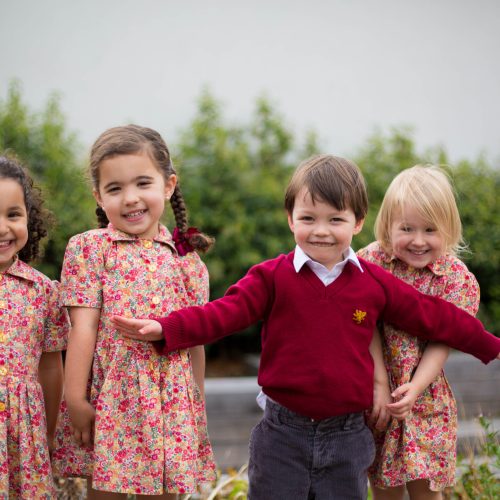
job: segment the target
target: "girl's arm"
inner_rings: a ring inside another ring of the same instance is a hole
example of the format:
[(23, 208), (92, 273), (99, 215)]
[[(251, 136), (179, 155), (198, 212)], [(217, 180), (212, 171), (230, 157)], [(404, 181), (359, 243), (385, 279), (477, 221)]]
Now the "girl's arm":
[(200, 391), (202, 399), (206, 398), (205, 397), (204, 387), (205, 371), (205, 353), (204, 346), (195, 346), (197, 347), (188, 348), (191, 356), (191, 362), (195, 381)]
[(398, 401), (388, 405), (388, 409), (391, 415), (398, 419), (403, 419), (408, 416), (417, 398), (436, 378), (441, 373), (449, 354), (450, 348), (444, 344), (434, 343), (429, 343), (425, 349), (411, 382), (401, 385), (392, 393), (392, 397)]
[(65, 397), (71, 422), (73, 428), (75, 440), (80, 444), (90, 444), (92, 437), (92, 431), (95, 414), (94, 410), (87, 398), (87, 388), (95, 347), (97, 331), (100, 314), (100, 309), (71, 307), (70, 312), (71, 326), (65, 365)]
[(387, 427), (390, 417), (387, 407), (392, 401), (390, 390), (389, 381), (383, 358), (383, 353), (381, 335), (377, 328), (373, 334), (372, 342), (369, 347), (374, 363), (374, 390), (373, 407), (370, 416), (371, 423), (379, 430), (383, 430)]
[(52, 452), (54, 435), (56, 426), (58, 413), (63, 391), (63, 372), (62, 355), (59, 350), (54, 352), (43, 352), (40, 359), (38, 370), (38, 377), (42, 388), (44, 400), (47, 426), (47, 438), (49, 450)]

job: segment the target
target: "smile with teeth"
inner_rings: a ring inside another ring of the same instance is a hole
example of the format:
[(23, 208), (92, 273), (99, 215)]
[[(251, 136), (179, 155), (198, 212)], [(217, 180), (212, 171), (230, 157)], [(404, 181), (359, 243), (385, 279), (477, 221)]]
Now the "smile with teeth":
[(411, 253), (418, 256), (421, 255), (425, 255), (427, 252), (427, 250), (410, 250)]
[(139, 210), (137, 211), (131, 212), (124, 215), (125, 218), (128, 219), (135, 219), (140, 217), (146, 213), (146, 210)]
[(318, 241), (312, 241), (308, 243), (314, 246), (327, 247), (333, 246), (334, 244), (334, 243)]
[(8, 247), (12, 244), (13, 240), (7, 240), (5, 241), (0, 241), (0, 248), (4, 248)]

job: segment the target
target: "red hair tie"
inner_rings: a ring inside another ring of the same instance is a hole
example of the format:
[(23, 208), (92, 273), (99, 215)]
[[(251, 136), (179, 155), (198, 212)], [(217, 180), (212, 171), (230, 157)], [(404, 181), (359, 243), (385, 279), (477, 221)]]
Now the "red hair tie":
[(186, 232), (182, 232), (176, 227), (173, 232), (172, 237), (179, 255), (184, 256), (188, 253), (194, 251), (194, 247), (189, 243), (188, 239), (192, 236), (201, 234), (197, 228), (193, 227), (188, 228)]

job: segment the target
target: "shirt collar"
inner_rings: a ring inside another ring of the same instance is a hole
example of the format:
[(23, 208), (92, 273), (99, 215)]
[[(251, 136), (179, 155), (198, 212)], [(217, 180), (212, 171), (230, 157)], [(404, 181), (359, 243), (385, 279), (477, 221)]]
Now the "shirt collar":
[(38, 272), (33, 268), (27, 264), (16, 257), (14, 261), (10, 267), (5, 271), (5, 274), (9, 274), (13, 276), (19, 277), (33, 282), (37, 281), (39, 278)]
[[(165, 244), (167, 244), (176, 254), (177, 251), (170, 232), (163, 224), (160, 224), (158, 234), (151, 240)], [(107, 227), (108, 237), (113, 241), (134, 241), (138, 239), (137, 237), (121, 231), (116, 229), (110, 222)]]
[[(300, 246), (296, 245), (293, 262), (297, 274), (307, 262), (315, 262), (302, 250)], [(349, 261), (355, 265), (362, 273), (363, 271), (362, 267), (355, 253), (351, 247), (349, 247), (347, 254), (344, 258), (344, 260), (336, 264), (332, 270), (337, 266), (341, 266), (343, 268)], [(316, 265), (322, 265), (320, 264), (316, 262)]]

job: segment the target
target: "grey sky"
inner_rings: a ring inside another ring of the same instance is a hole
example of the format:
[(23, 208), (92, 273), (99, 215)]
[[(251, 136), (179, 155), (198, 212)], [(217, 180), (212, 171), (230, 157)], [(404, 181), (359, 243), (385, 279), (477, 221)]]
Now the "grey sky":
[(326, 152), (348, 156), (360, 147), (377, 126), (415, 125), (418, 149), (443, 143), (453, 159), (472, 158), (485, 151), (490, 159), (500, 159), (500, 2), (496, 0), (253, 0), (247, 3), (234, 0), (42, 0), (0, 0), (0, 97), (4, 99), (9, 82), (14, 76), (22, 80), (25, 98), (34, 109), (41, 109), (51, 91), (61, 92), (61, 105), (71, 127), (86, 147), (107, 127), (131, 121), (159, 129), (169, 144), (176, 141), (178, 131), (194, 116), (197, 98), (206, 84), (223, 104), (226, 117), (238, 123), (248, 119), (258, 96), (266, 94), (298, 135), (310, 127), (318, 132)]

